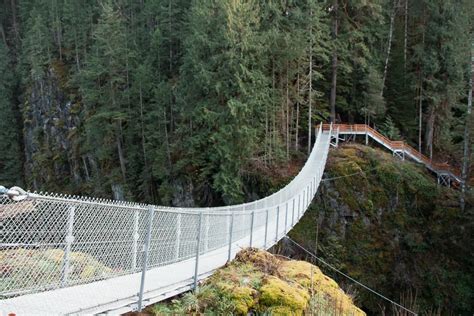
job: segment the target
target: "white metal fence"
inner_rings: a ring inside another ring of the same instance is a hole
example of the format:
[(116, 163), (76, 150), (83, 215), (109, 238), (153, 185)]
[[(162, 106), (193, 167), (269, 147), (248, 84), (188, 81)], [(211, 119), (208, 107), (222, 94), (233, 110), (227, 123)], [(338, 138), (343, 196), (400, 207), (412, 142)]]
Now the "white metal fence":
[(24, 193), (19, 189), (4, 190), (0, 198), (0, 299), (87, 283), (167, 265), (190, 258), (196, 258), (196, 274), (200, 255), (228, 246), (230, 260), (232, 243), (245, 237), (247, 246), (253, 246), (255, 231), (264, 231), (263, 244), (266, 249), (284, 236), (296, 223), (309, 205), (320, 183), (328, 152), (329, 142), (323, 146), (318, 146), (323, 131), (320, 126), (314, 148), (322, 148), (323, 152), (313, 151), (299, 174), (283, 189), (265, 198), (249, 203), (225, 207), (203, 208), (175, 208), (51, 194)]

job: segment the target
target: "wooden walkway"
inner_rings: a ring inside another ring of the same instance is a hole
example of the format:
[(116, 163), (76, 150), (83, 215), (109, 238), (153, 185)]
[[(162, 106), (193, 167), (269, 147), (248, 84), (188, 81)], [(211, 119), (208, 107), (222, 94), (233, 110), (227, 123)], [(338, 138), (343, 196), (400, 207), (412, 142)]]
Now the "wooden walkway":
[[(435, 173), (438, 179), (438, 183), (448, 186), (455, 185), (461, 183), (461, 176), (459, 171), (446, 163), (439, 163), (435, 162), (415, 149), (404, 141), (395, 141), (389, 139), (373, 128), (365, 124), (332, 124), (332, 128), (333, 130), (331, 143), (333, 146), (337, 146), (339, 141), (346, 140), (345, 136), (355, 136), (360, 135), (365, 136), (365, 141), (367, 145), (369, 137), (373, 140), (393, 153), (393, 155), (398, 157), (403, 160), (407, 157), (426, 166), (431, 172)], [(331, 128), (331, 124), (323, 124), (323, 130), (328, 130)]]

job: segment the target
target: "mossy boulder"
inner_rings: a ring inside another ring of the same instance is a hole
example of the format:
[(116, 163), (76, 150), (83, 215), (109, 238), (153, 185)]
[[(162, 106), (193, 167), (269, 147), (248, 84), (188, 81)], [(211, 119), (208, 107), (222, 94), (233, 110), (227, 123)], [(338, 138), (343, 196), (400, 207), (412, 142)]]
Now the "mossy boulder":
[(323, 274), (319, 268), (306, 262), (287, 260), (258, 249), (248, 248), (238, 253), (235, 260), (217, 271), (202, 285), (197, 293), (188, 293), (170, 302), (157, 304), (147, 310), (155, 314), (169, 313), (202, 314), (230, 314), (235, 315), (260, 314), (283, 315), (301, 315), (311, 313), (317, 309), (331, 314), (346, 315), (366, 315), (354, 305), (351, 298), (344, 293), (334, 281)]
[(296, 286), (279, 278), (272, 276), (268, 276), (265, 280), (263, 285), (260, 290), (261, 295), (259, 302), (261, 306), (271, 307), (276, 306), (281, 306), (286, 307), (298, 314), (302, 313), (307, 307), (310, 296), (306, 289)]

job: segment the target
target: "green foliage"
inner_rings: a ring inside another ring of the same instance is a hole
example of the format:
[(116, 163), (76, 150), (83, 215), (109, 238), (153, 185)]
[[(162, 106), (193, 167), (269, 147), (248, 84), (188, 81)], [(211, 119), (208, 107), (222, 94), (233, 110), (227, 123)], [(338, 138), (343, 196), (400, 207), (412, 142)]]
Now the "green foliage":
[(19, 143), (20, 138), (16, 115), (15, 110), (11, 102), (13, 97), (12, 92), (13, 84), (12, 80), (13, 75), (10, 70), (11, 65), (8, 60), (10, 60), (7, 49), (4, 44), (0, 42), (0, 72), (3, 76), (0, 76), (0, 149), (0, 183), (5, 186), (21, 185), (23, 181), (22, 158)]
[(400, 140), (401, 136), (399, 130), (390, 116), (387, 116), (386, 120), (385, 121), (380, 128), (381, 133), (385, 135), (387, 137), (392, 140)]

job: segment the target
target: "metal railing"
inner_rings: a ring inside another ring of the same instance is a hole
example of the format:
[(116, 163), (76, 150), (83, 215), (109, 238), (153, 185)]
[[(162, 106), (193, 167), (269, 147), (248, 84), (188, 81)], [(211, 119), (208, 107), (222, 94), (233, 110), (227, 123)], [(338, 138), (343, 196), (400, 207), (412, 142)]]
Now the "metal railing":
[(287, 186), (270, 196), (254, 202), (232, 206), (208, 208), (175, 208), (45, 193), (27, 193), (18, 188), (0, 190), (0, 299), (88, 283), (143, 271), (142, 288), (145, 278), (145, 272), (150, 269), (193, 258), (196, 260), (196, 282), (200, 256), (213, 250), (228, 247), (230, 261), (232, 242), (249, 239), (246, 246), (252, 246), (255, 231), (264, 231), (264, 248), (270, 247), (287, 233), (303, 214), (316, 192), (322, 176), (328, 152), (329, 143), (318, 146), (323, 131), (320, 125), (314, 148), (322, 148), (323, 152), (312, 151), (302, 170)]

